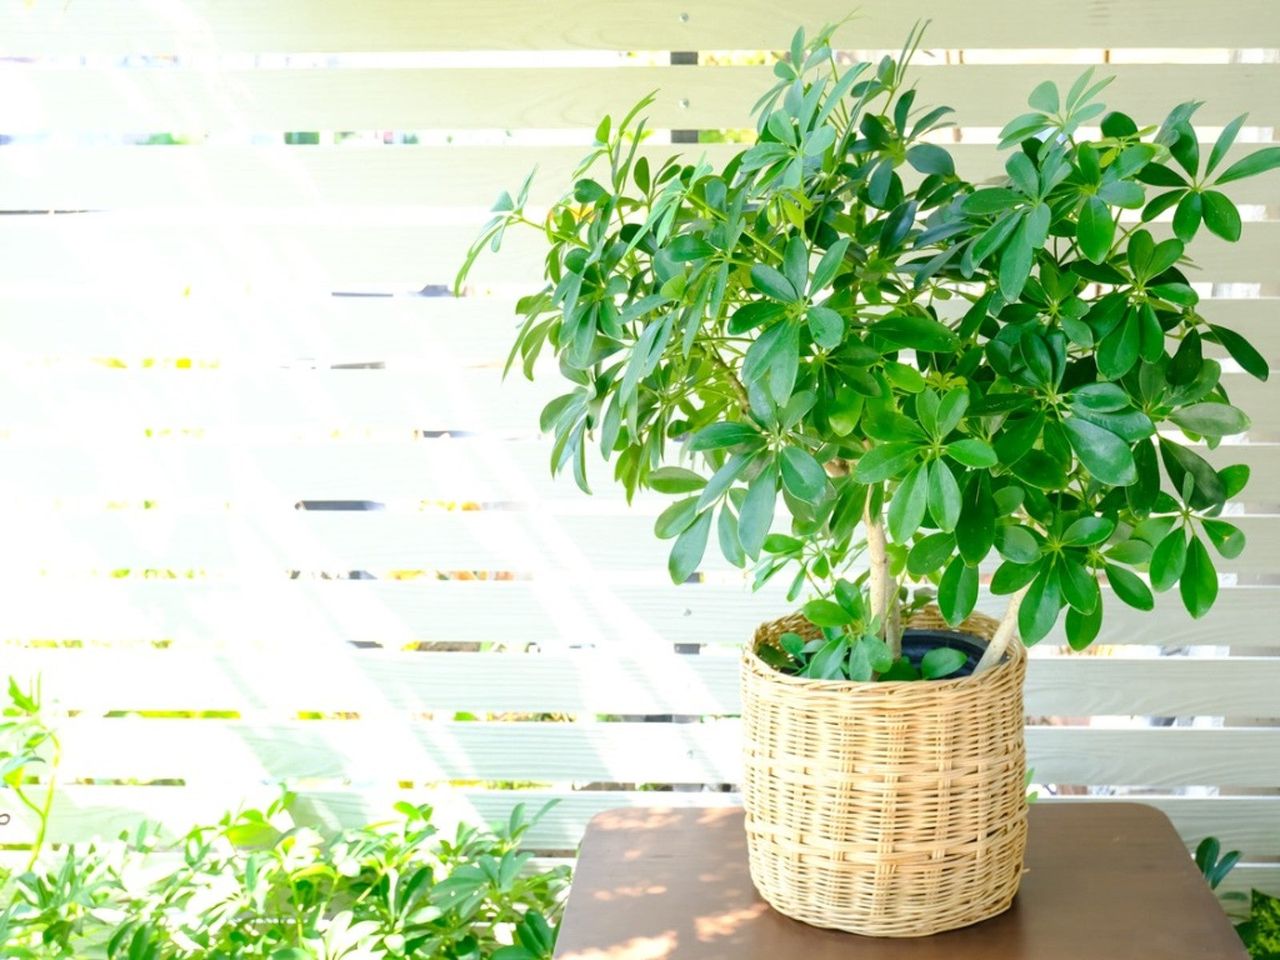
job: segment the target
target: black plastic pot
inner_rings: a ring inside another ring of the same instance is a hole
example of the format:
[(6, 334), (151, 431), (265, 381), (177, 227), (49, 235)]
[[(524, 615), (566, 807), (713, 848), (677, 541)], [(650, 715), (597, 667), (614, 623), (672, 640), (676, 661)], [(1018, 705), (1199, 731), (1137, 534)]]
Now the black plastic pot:
[(944, 630), (908, 628), (904, 631), (902, 641), (902, 652), (918, 670), (925, 654), (935, 648), (948, 647), (959, 651), (967, 655), (966, 663), (959, 669), (943, 679), (952, 679), (971, 675), (976, 667), (986, 648), (984, 643), (967, 634)]

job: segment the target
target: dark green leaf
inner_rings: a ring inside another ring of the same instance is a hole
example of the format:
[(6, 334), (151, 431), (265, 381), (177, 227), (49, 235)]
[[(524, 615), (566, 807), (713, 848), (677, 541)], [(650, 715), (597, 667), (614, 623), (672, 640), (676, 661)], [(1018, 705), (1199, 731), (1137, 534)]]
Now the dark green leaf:
[(700, 489), (706, 485), (706, 479), (691, 470), (679, 467), (669, 466), (656, 469), (649, 474), (648, 481), (650, 487), (659, 492), (667, 494), (685, 493)]
[(1211, 324), (1210, 328), (1217, 340), (1244, 370), (1261, 381), (1267, 381), (1269, 373), (1269, 365), (1265, 358), (1242, 336), (1227, 328)]
[(758, 431), (746, 424), (730, 422), (722, 422), (709, 425), (693, 436), (688, 445), (691, 451), (701, 451), (747, 444), (756, 445), (761, 444), (763, 439)]
[(926, 652), (921, 661), (921, 674), (926, 679), (941, 679), (955, 673), (968, 662), (968, 655), (954, 648), (944, 647), (937, 647)]
[(777, 301), (788, 303), (798, 301), (800, 297), (798, 292), (788, 279), (778, 270), (763, 264), (757, 264), (751, 268), (750, 273), (753, 286), (761, 292)]
[(1073, 449), (1081, 463), (1090, 474), (1104, 483), (1114, 486), (1125, 486), (1136, 481), (1137, 475), (1132, 453), (1128, 444), (1114, 434), (1079, 417), (1070, 417), (1062, 422)]
[(920, 464), (908, 473), (890, 501), (888, 512), (888, 530), (896, 543), (906, 543), (919, 527), (924, 517), (928, 501), (928, 476), (926, 464)]
[(1105, 569), (1108, 582), (1118, 597), (1128, 605), (1142, 611), (1148, 611), (1154, 608), (1154, 599), (1149, 588), (1141, 578), (1127, 569), (1108, 563)]
[(708, 510), (700, 514), (695, 522), (680, 534), (674, 544), (669, 557), (669, 571), (673, 582), (677, 584), (684, 583), (696, 572), (704, 554), (712, 519), (712, 511)]
[(1201, 402), (1176, 410), (1169, 419), (1188, 432), (1214, 438), (1243, 433), (1250, 428), (1250, 419), (1237, 408), (1225, 403), (1213, 402)]
[(907, 571), (914, 577), (923, 577), (937, 571), (950, 557), (955, 549), (956, 541), (953, 533), (936, 533), (925, 537), (913, 545), (907, 556)]
[(823, 468), (811, 454), (800, 448), (788, 445), (781, 450), (781, 473), (784, 486), (793, 496), (812, 504), (818, 503), (828, 491), (827, 476)]
[(765, 469), (749, 484), (747, 494), (741, 506), (738, 524), (739, 539), (745, 553), (753, 559), (757, 558), (772, 524), (777, 494), (777, 475), (774, 469)]
[(805, 604), (802, 610), (805, 617), (812, 623), (820, 627), (838, 627), (852, 623), (854, 619), (852, 615), (836, 602), (824, 599), (814, 599)]
[(981, 468), (988, 468), (994, 466), (997, 462), (996, 452), (987, 442), (974, 438), (967, 438), (950, 443), (944, 449), (947, 454), (960, 463), (970, 467)]
[(970, 566), (976, 566), (983, 561), (993, 545), (996, 507), (990, 492), (989, 481), (986, 473), (974, 473), (970, 477), (965, 490), (960, 518), (957, 523), (955, 533), (960, 554)]
[(1077, 236), (1081, 251), (1092, 262), (1101, 263), (1106, 259), (1110, 251), (1114, 237), (1115, 225), (1107, 205), (1096, 196), (1089, 196), (1081, 210), (1077, 223)]
[(1202, 196), (1204, 222), (1210, 231), (1229, 242), (1238, 241), (1241, 235), (1242, 225), (1239, 213), (1232, 201), (1219, 191), (1207, 190)]
[(873, 324), (870, 331), (896, 346), (928, 351), (950, 351), (959, 348), (959, 339), (949, 328), (932, 318), (910, 314), (900, 314), (887, 317)]
[(1002, 187), (981, 188), (964, 198), (961, 205), (962, 212), (968, 215), (984, 215), (998, 213), (1015, 206), (1021, 202), (1021, 197), (1013, 191)]
[(1280, 167), (1280, 147), (1268, 147), (1256, 151), (1238, 160), (1219, 176), (1215, 182), (1221, 184), (1251, 176)]
[(853, 476), (859, 483), (868, 484), (878, 482), (895, 476), (901, 472), (916, 459), (919, 449), (915, 444), (907, 442), (892, 442), (879, 444), (868, 451), (858, 460)]
[(1023, 642), (1029, 646), (1037, 642), (1049, 633), (1055, 623), (1063, 605), (1056, 576), (1053, 575), (1053, 566), (1045, 565), (1035, 577), (1023, 598), (1018, 613), (1019, 632)]
[(1179, 202), (1173, 218), (1173, 227), (1175, 235), (1183, 242), (1190, 242), (1198, 231), (1202, 219), (1203, 209), (1202, 198), (1200, 192), (1187, 192)]
[(673, 239), (665, 249), (667, 254), (673, 261), (680, 262), (694, 261), (710, 256), (715, 253), (715, 249), (704, 238), (694, 235), (682, 235)]
[(957, 556), (949, 564), (939, 583), (937, 602), (944, 619), (952, 627), (959, 626), (975, 608), (978, 591), (978, 567), (966, 565), (962, 557)]
[(1177, 583), (1183, 572), (1187, 553), (1187, 539), (1185, 531), (1180, 527), (1172, 530), (1160, 541), (1151, 555), (1149, 572), (1152, 586), (1157, 592), (1165, 592)]
[(1065, 629), (1070, 647), (1076, 651), (1084, 650), (1092, 643), (1097, 636), (1101, 625), (1103, 606), (1100, 601), (1091, 613), (1084, 614), (1074, 608), (1068, 609), (1065, 621)]
[(822, 306), (812, 306), (807, 309), (806, 316), (810, 331), (815, 343), (824, 348), (829, 349), (837, 347), (843, 339), (845, 326), (843, 318), (833, 309)]
[(1005, 524), (997, 527), (995, 531), (995, 544), (998, 551), (1003, 558), (1018, 564), (1028, 564), (1034, 562), (1039, 555), (1039, 545), (1031, 532), (1022, 526)]
[(938, 459), (929, 465), (928, 509), (934, 523), (941, 531), (948, 532), (954, 530), (961, 511), (961, 492), (953, 474), (944, 461)]
[(1083, 565), (1070, 558), (1062, 557), (1058, 565), (1058, 578), (1064, 599), (1072, 608), (1086, 614), (1092, 613), (1100, 603), (1100, 591), (1095, 575)]
[(1204, 616), (1211, 608), (1216, 599), (1218, 591), (1218, 578), (1211, 559), (1202, 541), (1197, 537), (1193, 536), (1188, 546), (1183, 574), (1180, 580), (1180, 593), (1185, 607), (1192, 617), (1198, 619)]
[(1201, 521), (1205, 533), (1214, 545), (1219, 554), (1227, 559), (1234, 559), (1241, 554), (1246, 544), (1245, 534), (1235, 525), (1225, 521), (1205, 518)]
[(998, 596), (1011, 594), (1022, 588), (1034, 579), (1043, 565), (1040, 561), (1027, 564), (1023, 564), (1006, 561), (999, 566), (992, 578), (990, 587), (991, 593)]
[(688, 528), (694, 521), (697, 514), (697, 507), (698, 499), (691, 497), (674, 503), (667, 507), (656, 519), (654, 531), (656, 536), (661, 539), (669, 539), (678, 535)]
[(1087, 516), (1074, 521), (1062, 535), (1061, 542), (1068, 546), (1091, 546), (1105, 542), (1115, 530), (1115, 521), (1107, 517)]
[(906, 153), (906, 160), (914, 169), (923, 174), (949, 176), (955, 173), (954, 163), (951, 156), (945, 148), (931, 143), (918, 143), (909, 148)]

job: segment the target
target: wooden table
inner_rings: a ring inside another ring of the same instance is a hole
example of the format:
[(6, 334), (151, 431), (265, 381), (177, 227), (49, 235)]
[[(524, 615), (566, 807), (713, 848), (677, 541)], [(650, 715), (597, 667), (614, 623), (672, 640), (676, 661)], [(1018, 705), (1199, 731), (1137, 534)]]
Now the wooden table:
[(1154, 808), (1134, 803), (1032, 805), (1025, 877), (1013, 908), (999, 917), (962, 929), (920, 939), (895, 940), (870, 938), (815, 928), (781, 916), (760, 900), (749, 879), (740, 808), (641, 808), (606, 812), (593, 819), (586, 832), (555, 956), (568, 960), (900, 960), (1248, 960), (1234, 930), (1166, 817)]

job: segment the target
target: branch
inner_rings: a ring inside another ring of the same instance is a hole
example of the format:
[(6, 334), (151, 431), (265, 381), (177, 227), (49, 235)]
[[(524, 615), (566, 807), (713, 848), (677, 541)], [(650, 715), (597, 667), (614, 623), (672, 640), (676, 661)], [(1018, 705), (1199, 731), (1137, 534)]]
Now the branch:
[(974, 675), (981, 674), (1000, 662), (1016, 631), (1021, 603), (1029, 588), (1029, 583), (1012, 595), (1004, 616), (974, 671)]
[(750, 401), (744, 386), (733, 370), (719, 354), (715, 347), (706, 347), (706, 354), (713, 364), (726, 376), (744, 414), (750, 413)]
[(885, 640), (894, 659), (901, 655), (901, 639), (896, 608), (897, 584), (890, 575), (885, 533), (881, 516), (872, 516), (869, 496), (868, 504), (864, 511), (869, 567), (869, 589), (872, 615), (879, 620)]

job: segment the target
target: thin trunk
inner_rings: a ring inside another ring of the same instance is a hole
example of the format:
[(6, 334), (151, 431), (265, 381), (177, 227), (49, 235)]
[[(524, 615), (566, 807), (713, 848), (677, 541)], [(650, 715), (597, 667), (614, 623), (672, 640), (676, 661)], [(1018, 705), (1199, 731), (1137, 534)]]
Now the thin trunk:
[(1004, 616), (974, 671), (975, 676), (1000, 663), (1010, 643), (1015, 637), (1021, 603), (1030, 585), (1028, 584), (1012, 595)]
[(885, 533), (882, 518), (872, 515), (869, 508), (864, 512), (869, 566), (869, 578), (868, 582), (872, 615), (878, 619), (891, 654), (896, 659), (901, 654), (901, 633), (897, 607), (897, 584), (890, 575)]

